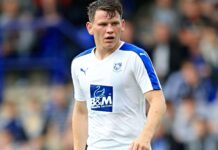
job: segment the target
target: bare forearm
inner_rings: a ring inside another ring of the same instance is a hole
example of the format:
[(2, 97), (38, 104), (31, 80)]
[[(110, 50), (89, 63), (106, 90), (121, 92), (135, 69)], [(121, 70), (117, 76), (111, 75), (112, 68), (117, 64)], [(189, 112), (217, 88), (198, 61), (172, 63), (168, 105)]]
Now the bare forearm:
[(147, 118), (145, 126), (141, 134), (143, 136), (147, 137), (148, 140), (151, 140), (155, 133), (159, 125), (160, 124), (164, 114), (165, 114), (166, 110), (166, 107), (164, 98), (162, 94), (154, 98), (150, 104), (150, 109), (149, 109)]
[(73, 132), (74, 148), (76, 150), (85, 150), (86, 142), (87, 142), (88, 132), (88, 125), (87, 114), (85, 114), (78, 112), (75, 110), (73, 114), (72, 123)]
[(150, 144), (153, 137), (161, 121), (166, 110), (165, 100), (163, 94), (161, 90), (157, 90), (159, 91), (153, 91), (146, 93), (145, 92), (145, 96), (148, 101), (150, 105), (150, 110), (149, 108), (147, 119), (144, 128), (140, 134), (133, 142), (130, 146), (129, 150), (137, 150), (141, 149), (146, 150), (150, 150), (151, 144)]

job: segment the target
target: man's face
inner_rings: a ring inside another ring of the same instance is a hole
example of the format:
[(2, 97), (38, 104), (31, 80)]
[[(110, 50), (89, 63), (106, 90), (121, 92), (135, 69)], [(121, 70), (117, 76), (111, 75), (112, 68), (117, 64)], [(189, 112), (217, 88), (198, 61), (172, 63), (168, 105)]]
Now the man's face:
[(101, 10), (97, 10), (95, 14), (94, 20), (92, 22), (88, 22), (87, 24), (87, 28), (90, 34), (94, 36), (96, 47), (100, 49), (111, 50), (115, 50), (119, 45), (121, 33), (124, 29), (124, 20), (122, 20), (118, 12), (117, 11), (115, 16), (111, 18), (106, 11)]

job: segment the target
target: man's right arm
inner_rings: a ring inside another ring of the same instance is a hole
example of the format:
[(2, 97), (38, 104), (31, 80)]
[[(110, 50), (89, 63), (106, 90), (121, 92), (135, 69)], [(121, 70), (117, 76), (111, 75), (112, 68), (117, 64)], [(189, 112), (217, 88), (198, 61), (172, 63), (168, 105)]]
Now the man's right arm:
[(75, 150), (85, 150), (86, 145), (87, 141), (88, 133), (88, 113), (86, 103), (85, 101), (76, 101), (74, 105), (74, 109), (73, 113), (72, 122), (73, 133), (74, 147)]

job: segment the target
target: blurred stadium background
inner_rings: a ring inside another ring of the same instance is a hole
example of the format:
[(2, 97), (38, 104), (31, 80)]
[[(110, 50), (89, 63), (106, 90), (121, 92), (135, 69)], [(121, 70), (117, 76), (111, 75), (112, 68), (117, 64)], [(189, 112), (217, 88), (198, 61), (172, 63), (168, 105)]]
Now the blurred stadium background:
[[(71, 60), (79, 53), (93, 45), (93, 39), (86, 31), (85, 24), (87, 20), (86, 7), (92, 0), (0, 0), (0, 7), (0, 150), (72, 150), (73, 139), (72, 141), (71, 120), (73, 101), (73, 90), (70, 71)], [(121, 0), (124, 7), (124, 17), (127, 21), (126, 30), (123, 34), (122, 40), (133, 43), (145, 49), (151, 58), (161, 81), (167, 102), (168, 110), (163, 122), (152, 143), (154, 150), (218, 150), (218, 52), (218, 0), (156, 0), (152, 1), (138, 0)]]

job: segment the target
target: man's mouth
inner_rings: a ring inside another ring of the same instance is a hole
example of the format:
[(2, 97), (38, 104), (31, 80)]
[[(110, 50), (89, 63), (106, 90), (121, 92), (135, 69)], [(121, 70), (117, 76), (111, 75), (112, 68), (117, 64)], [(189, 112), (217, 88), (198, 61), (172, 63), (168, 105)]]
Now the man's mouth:
[(113, 40), (114, 38), (114, 36), (109, 36), (104, 39), (108, 40)]

